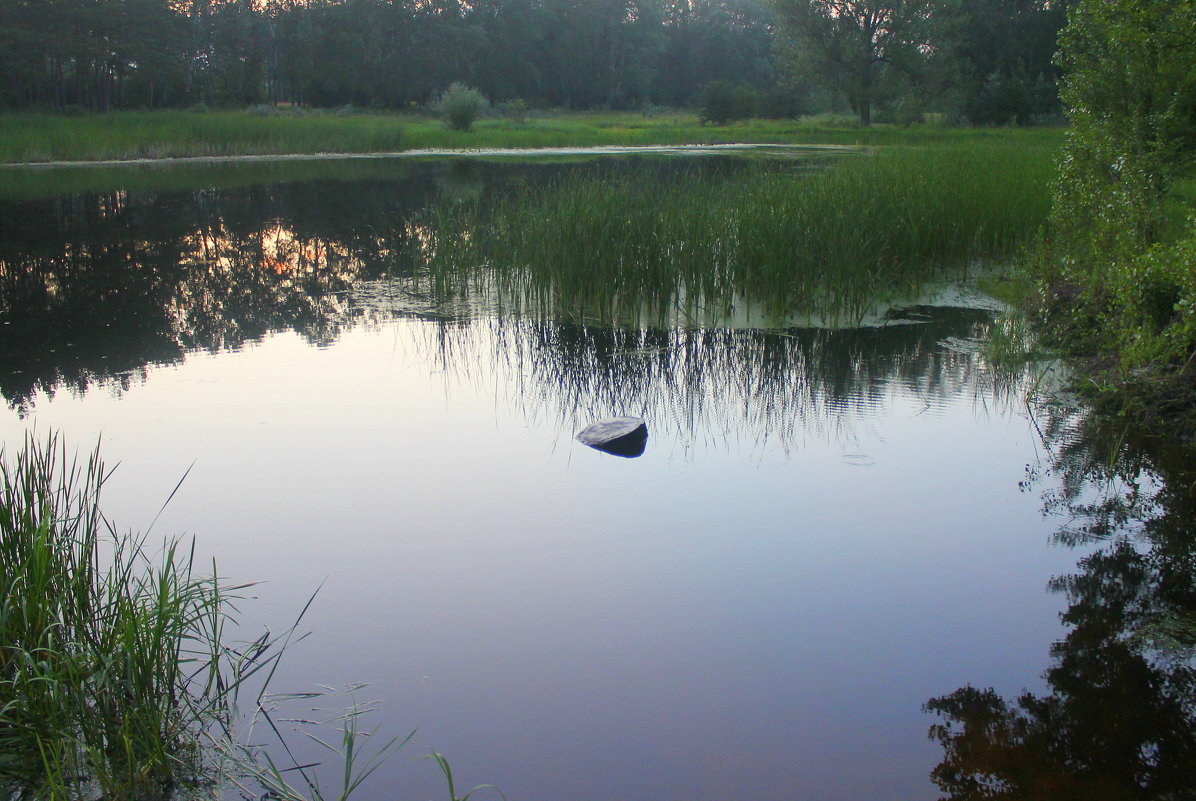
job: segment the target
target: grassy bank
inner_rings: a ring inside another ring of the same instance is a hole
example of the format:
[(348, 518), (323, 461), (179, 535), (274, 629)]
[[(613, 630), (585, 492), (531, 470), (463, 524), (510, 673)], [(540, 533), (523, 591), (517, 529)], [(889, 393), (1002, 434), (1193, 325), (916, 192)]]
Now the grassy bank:
[(908, 127), (878, 125), (867, 129), (818, 121), (756, 120), (722, 126), (700, 126), (696, 114), (555, 113), (524, 120), (484, 119), (469, 132), (450, 131), (441, 121), (414, 114), (323, 113), (260, 115), (238, 111), (202, 112), (160, 111), (68, 116), (37, 114), (0, 114), (0, 163), (149, 159), (248, 155), (387, 152), (432, 148), (512, 148), (745, 142), (871, 145), (902, 144), (938, 144), (972, 139), (1057, 142), (1058, 130), (956, 129), (929, 125)]
[(946, 268), (1009, 258), (1032, 237), (1046, 216), (1053, 165), (1051, 148), (976, 141), (963, 145), (882, 150), (780, 168), (750, 168), (725, 176), (695, 176), (665, 185), (628, 179), (566, 178), (543, 192), (513, 196), (492, 209), (442, 210), (427, 221), (429, 279), (440, 292), (484, 281), (507, 303), (530, 303), (542, 309), (607, 319), (627, 319), (647, 315), (728, 315), (746, 303), (776, 321), (792, 315), (816, 316), (830, 322), (856, 322), (886, 297), (912, 295)]

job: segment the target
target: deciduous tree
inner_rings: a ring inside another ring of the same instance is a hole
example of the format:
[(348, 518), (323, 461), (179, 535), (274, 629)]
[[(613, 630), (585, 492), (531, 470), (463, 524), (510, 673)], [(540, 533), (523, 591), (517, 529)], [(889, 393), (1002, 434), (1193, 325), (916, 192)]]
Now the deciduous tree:
[(864, 127), (870, 124), (875, 105), (893, 93), (886, 85), (891, 73), (911, 70), (920, 59), (929, 38), (929, 22), (933, 0), (775, 0), (780, 23), (793, 44), (791, 69), (799, 73), (806, 72), (843, 94)]

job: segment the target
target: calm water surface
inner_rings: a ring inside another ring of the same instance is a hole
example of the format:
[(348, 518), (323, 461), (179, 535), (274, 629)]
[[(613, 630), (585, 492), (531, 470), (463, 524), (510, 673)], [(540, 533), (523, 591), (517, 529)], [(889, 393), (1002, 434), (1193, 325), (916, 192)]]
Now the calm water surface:
[[(213, 187), (119, 190), (8, 201), (0, 214), (0, 390), (8, 403), (0, 422), (4, 443), (52, 430), (120, 465), (106, 489), (106, 510), (120, 525), (144, 531), (185, 472), (187, 477), (153, 530), (190, 535), (229, 579), (263, 581), (240, 607), (246, 632), (285, 628), (320, 588), (273, 688), (285, 692), (369, 682), (350, 694), (285, 708), (293, 718), (327, 718), (349, 703), (377, 701), (380, 733), (416, 737), (372, 778), (363, 799), (446, 798), (428, 752), (447, 754), (461, 784), (495, 783), (511, 801), (694, 799), (930, 799), (938, 796), (929, 776), (944, 750), (928, 738), (927, 700), (972, 684), (1008, 697), (1052, 692), (1043, 676), (1071, 596), (1047, 585), (1097, 548), (1083, 536), (1062, 543), (1056, 532), (1092, 494), (1078, 479), (1067, 494), (1048, 429), (1064, 418), (1025, 402), (1033, 377), (994, 372), (977, 349), (993, 314), (928, 290), (920, 306), (881, 325), (833, 329), (606, 324), (572, 318), (512, 317), (439, 303), (410, 282), (409, 245), (427, 208), (537, 188), (554, 170), (646, 170), (657, 181), (677, 170), (737, 169), (733, 162), (644, 162), (628, 158), (562, 166), (445, 162), (376, 166), (341, 177), (218, 176)], [(619, 459), (576, 443), (572, 435), (591, 420), (622, 413), (645, 417), (651, 434), (643, 457)], [(296, 738), (300, 758), (320, 751)]]

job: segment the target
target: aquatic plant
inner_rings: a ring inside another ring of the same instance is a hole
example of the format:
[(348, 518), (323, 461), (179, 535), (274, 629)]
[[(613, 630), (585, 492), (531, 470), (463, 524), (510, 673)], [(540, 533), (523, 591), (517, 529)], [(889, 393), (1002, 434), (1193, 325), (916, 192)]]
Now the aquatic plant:
[[(306, 720), (305, 734), (328, 750), (340, 780), (338, 790), (326, 792), (315, 763), (298, 765), (276, 719), (280, 704), (301, 699), (309, 719), (313, 702), (331, 691), (279, 694), (268, 692), (279, 659), (296, 638), (297, 626), (312, 598), (290, 628), (243, 643), (228, 639), (226, 629), (235, 625), (235, 604), (249, 584), (231, 585), (197, 569), (194, 548), (169, 538), (157, 553), (148, 548), (148, 537), (118, 530), (100, 513), (99, 494), (110, 474), (95, 450), (82, 461), (54, 434), (39, 443), (30, 434), (15, 453), (0, 447), (0, 722), (0, 795), (25, 799), (132, 801), (217, 795), (228, 785), (251, 797), (261, 794), (284, 801), (347, 800), (392, 752), (412, 739), (393, 738), (378, 745), (359, 722), (373, 707), (356, 703), (327, 722)], [(321, 739), (329, 723), (340, 731), (338, 744)], [(275, 760), (276, 751), (292, 762)]]
[(437, 290), (489, 287), (507, 305), (527, 305), (577, 317), (609, 320), (651, 317), (728, 315), (748, 305), (763, 311), (764, 322), (803, 315), (839, 323), (857, 321), (887, 297), (913, 294), (947, 269), (1012, 257), (1034, 234), (1048, 211), (1049, 150), (986, 143), (955, 147), (887, 149), (776, 166), (763, 164), (726, 175), (691, 176), (665, 185), (625, 178), (566, 177), (542, 193), (511, 196), (492, 209), (479, 206), (463, 211), (439, 209), (428, 216), (425, 252), (429, 285)]
[(252, 648), (238, 655), (221, 647), (229, 600), (238, 589), (194, 572), (194, 553), (177, 540), (167, 541), (159, 556), (151, 553), (144, 538), (116, 532), (99, 512), (98, 496), (108, 474), (95, 452), (83, 464), (69, 454), (53, 435), (40, 445), (29, 438), (15, 454), (0, 451), (0, 712), (0, 782), (22, 788), (22, 797), (86, 798), (85, 787), (111, 799), (146, 797), (209, 778), (201, 743), (204, 733), (227, 723), (232, 693), (254, 655)]

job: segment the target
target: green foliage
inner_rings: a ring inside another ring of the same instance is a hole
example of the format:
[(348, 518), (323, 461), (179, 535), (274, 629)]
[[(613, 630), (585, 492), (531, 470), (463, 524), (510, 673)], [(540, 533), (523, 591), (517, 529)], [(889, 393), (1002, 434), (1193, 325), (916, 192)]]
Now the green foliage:
[(469, 131), (480, 114), (487, 108), (488, 104), (481, 92), (456, 81), (448, 87), (431, 106), (437, 115), (442, 117), (450, 129), (458, 131)]
[(190, 558), (177, 542), (168, 542), (159, 560), (146, 550), (145, 541), (115, 532), (98, 512), (98, 493), (108, 475), (96, 455), (79, 466), (52, 437), (43, 447), (29, 440), (15, 455), (0, 451), (0, 720), (0, 784), (20, 786), (33, 797), (77, 798), (73, 784), (83, 777), (111, 799), (142, 798), (204, 777), (204, 754), (199, 746), (206, 733), (228, 726), (230, 684), (221, 672), (225, 655), (218, 646), (226, 616), (227, 591), (213, 577), (194, 576)]
[(754, 116), (757, 103), (757, 96), (749, 87), (736, 86), (724, 81), (712, 81), (703, 88), (700, 99), (699, 120), (704, 124), (722, 125)]
[(894, 103), (886, 116), (895, 124), (909, 126), (923, 122), (926, 114), (926, 105), (920, 92), (912, 91), (905, 94)]
[(516, 98), (501, 105), (501, 109), (505, 115), (511, 118), (514, 122), (522, 124), (527, 121), (530, 108), (528, 102), (522, 98)]
[(858, 116), (862, 126), (871, 125), (873, 109), (880, 103), (899, 95), (901, 83), (922, 59), (922, 50), (930, 41), (929, 20), (933, 4), (932, 0), (774, 0), (780, 23), (792, 41), (788, 69), (800, 77), (807, 77), (841, 94)]
[(1153, 245), (1140, 255), (1125, 262), (1124, 269), (1109, 271), (1103, 320), (1107, 322), (1118, 341), (1111, 343), (1119, 347), (1128, 364), (1145, 364), (1150, 362), (1185, 363), (1196, 341), (1196, 228), (1191, 234), (1174, 243)]
[(1057, 184), (1049, 238), (1038, 265), (1041, 279), (1060, 296), (1079, 294), (1079, 302), (1068, 309), (1072, 326), (1100, 346), (1119, 351), (1126, 366), (1140, 365), (1152, 359), (1182, 360), (1196, 345), (1191, 317), (1191, 234), (1178, 243), (1164, 243), (1170, 188), (1192, 166), (1196, 147), (1196, 3), (1191, 0), (1084, 0), (1073, 7), (1061, 40), (1061, 59), (1068, 72), (1062, 93), (1072, 123)]
[(949, 0), (937, 3), (932, 24), (935, 54), (929, 59), (929, 81), (946, 101), (941, 109), (977, 125), (1034, 124), (1057, 119), (1061, 114), (1056, 83), (1058, 68), (1052, 64), (1058, 34), (1064, 23), (1067, 3), (1044, 0)]
[(777, 86), (758, 93), (756, 108), (758, 117), (769, 119), (795, 119), (801, 116), (806, 110), (806, 98), (798, 93), (796, 89)]

